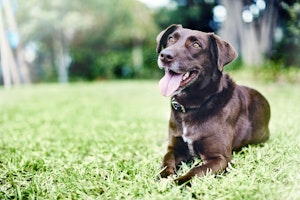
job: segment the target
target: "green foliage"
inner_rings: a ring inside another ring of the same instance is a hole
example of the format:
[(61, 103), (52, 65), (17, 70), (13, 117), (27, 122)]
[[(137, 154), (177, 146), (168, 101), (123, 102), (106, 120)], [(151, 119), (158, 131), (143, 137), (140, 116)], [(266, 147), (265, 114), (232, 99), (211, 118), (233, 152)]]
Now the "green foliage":
[(76, 0), (72, 1), (68, 0), (64, 1), (43, 1), (29, 0), (20, 2), (20, 10), (18, 13), (18, 19), (22, 36), (24, 43), (31, 42), (37, 45), (37, 60), (32, 67), (33, 75), (38, 75), (36, 79), (44, 78), (38, 72), (42, 74), (51, 74), (55, 77), (55, 70), (68, 67), (66, 62), (63, 67), (60, 61), (67, 57), (71, 57), (72, 62), (69, 68), (71, 79), (90, 80), (94, 80), (100, 78), (127, 78), (134, 77), (139, 78), (145, 68), (138, 69), (136, 65), (140, 65), (149, 68), (149, 63), (142, 63), (150, 58), (142, 58), (139, 64), (133, 62), (131, 51), (136, 47), (141, 47), (151, 49), (155, 46), (155, 37), (158, 31), (151, 12), (147, 7), (137, 0), (92, 0), (84, 1)]
[(300, 82), (300, 68), (296, 67), (286, 67), (286, 65), (281, 62), (277, 62), (270, 60), (266, 60), (264, 64), (265, 65), (253, 67), (255, 66), (247, 66), (243, 63), (241, 58), (238, 58), (238, 59), (231, 63), (230, 63), (224, 67), (224, 71), (227, 72), (237, 74), (246, 78), (258, 79), (264, 82), (269, 82), (269, 83), (273, 82), (282, 83), (299, 84)]
[[(232, 163), (228, 166), (227, 173), (221, 173), (214, 177), (209, 175), (203, 178), (192, 180), (192, 188), (173, 185), (172, 178), (161, 180), (155, 179), (159, 173), (161, 160), (166, 148), (168, 118), (169, 114), (169, 99), (160, 96), (157, 86), (157, 81), (123, 81), (88, 83), (81, 83), (66, 85), (38, 85), (30, 87), (20, 87), (13, 90), (1, 90), (0, 145), (0, 199), (276, 199), (300, 199), (299, 157), (300, 129), (298, 115), (300, 107), (298, 105), (300, 97), (299, 85), (285, 84), (268, 84), (258, 81), (257, 76), (253, 81), (249, 81), (249, 74), (239, 74), (236, 70), (233, 77), (237, 82), (256, 88), (265, 95), (271, 104), (272, 114), (270, 127), (271, 131), (271, 139), (264, 145), (244, 147), (241, 152), (234, 153)], [(182, 165), (179, 175), (190, 169), (190, 165)], [(199, 161), (190, 164), (196, 165)]]
[(285, 63), (284, 64), (284, 68), (291, 67), (296, 67), (300, 68), (300, 58), (296, 52), (300, 52), (300, 20), (299, 22), (300, 16), (300, 3), (298, 2), (290, 1), (292, 2), (286, 1), (288, 2), (282, 3), (283, 10), (281, 11), (285, 13), (282, 18), (281, 20), (282, 26), (283, 36), (282, 40), (278, 43), (276, 45), (276, 51), (271, 59), (277, 62)]
[(211, 19), (212, 21), (212, 13), (211, 11), (213, 7), (213, 4), (207, 4), (202, 2), (202, 3), (198, 2), (200, 3), (195, 3), (184, 5), (180, 5), (177, 7), (173, 9), (166, 8), (162, 8), (155, 13), (155, 19), (158, 25), (163, 29), (165, 28), (171, 24), (181, 24), (185, 27), (189, 28), (203, 31), (207, 32), (211, 32), (214, 30), (210, 27), (209, 23)]
[[(147, 57), (148, 53), (145, 53), (146, 49), (153, 49), (154, 54), (155, 52), (153, 48), (155, 36), (158, 32), (149, 10), (139, 2), (134, 0), (128, 0), (124, 1), (106, 1), (106, 7), (97, 7), (97, 9), (101, 9), (103, 12), (96, 11), (95, 17), (105, 20), (99, 20), (99, 25), (97, 24), (89, 29), (82, 31), (75, 36), (74, 42), (71, 47), (72, 62), (70, 68), (70, 74), (73, 79), (81, 78), (91, 80), (99, 79), (122, 78), (138, 78), (144, 75), (144, 71), (148, 68), (153, 67), (152, 64), (147, 62), (150, 58)], [(141, 66), (135, 66), (133, 59), (133, 49), (137, 47), (145, 49), (141, 53), (142, 58), (140, 63), (137, 63)]]
[(139, 78), (157, 78), (161, 76), (162, 72), (158, 70), (156, 62), (157, 56), (154, 49), (147, 46), (142, 49), (144, 59), (142, 68), (135, 68), (132, 62), (132, 51), (128, 49), (118, 50), (113, 50), (109, 51), (101, 52), (92, 51), (87, 49), (78, 49), (74, 51), (72, 56), (74, 60), (74, 64), (73, 62), (70, 69), (71, 76), (73, 80), (91, 80), (100, 79)]
[(261, 68), (255, 68), (254, 71), (255, 75), (266, 81), (271, 82), (287, 82), (297, 84), (295, 83), (300, 83), (300, 68), (292, 67), (287, 68), (284, 64), (280, 63), (276, 63), (271, 61), (267, 62), (266, 62), (264, 66)]
[[(55, 81), (60, 69), (68, 67), (71, 80), (90, 80), (118, 78), (156, 78), (161, 76), (161, 72), (151, 70), (156, 68), (155, 38), (159, 31), (174, 23), (181, 23), (186, 27), (209, 32), (213, 31), (210, 25), (212, 18), (212, 9), (215, 4), (210, 1), (201, 1), (173, 0), (177, 6), (151, 10), (136, 0), (92, 0), (82, 1), (78, 0), (52, 1), (27, 0), (19, 2), (19, 8), (17, 14), (18, 26), (23, 44), (34, 43), (37, 47), (37, 58), (31, 67), (34, 82), (47, 81)], [(279, 68), (293, 67), (300, 68), (300, 58), (295, 52), (300, 52), (299, 23), (300, 4), (295, 1), (278, 1), (277, 9), (279, 9), (280, 27), (283, 31), (283, 40), (276, 44), (271, 52), (265, 53), (276, 63), (284, 63)], [(276, 71), (276, 67), (269, 67), (267, 59), (265, 74), (292, 74), (293, 70), (289, 72), (285, 70)], [(138, 63), (134, 61), (133, 56), (135, 47), (142, 49), (140, 53), (142, 59), (138, 59)], [(60, 60), (70, 57), (72, 62), (70, 66), (59, 66)], [(242, 59), (224, 68), (237, 69), (242, 65)], [(275, 72), (268, 72), (269, 68)], [(276, 80), (277, 78), (266, 78)]]
[(224, 70), (227, 71), (231, 71), (240, 70), (244, 68), (244, 65), (242, 61), (241, 57), (237, 57), (234, 61), (230, 63), (225, 66), (224, 65)]

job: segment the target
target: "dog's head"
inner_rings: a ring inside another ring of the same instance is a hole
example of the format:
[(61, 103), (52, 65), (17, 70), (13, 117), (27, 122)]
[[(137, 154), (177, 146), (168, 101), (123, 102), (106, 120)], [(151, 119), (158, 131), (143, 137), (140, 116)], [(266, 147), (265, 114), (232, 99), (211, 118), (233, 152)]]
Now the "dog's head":
[(238, 55), (231, 45), (221, 39), (212, 33), (206, 33), (199, 31), (187, 29), (184, 28), (180, 25), (171, 25), (157, 36), (157, 53), (159, 53), (158, 62), (158, 67), (165, 70), (165, 75), (160, 82), (160, 87), (161, 93), (165, 96), (173, 95), (176, 91), (180, 91), (198, 81), (207, 82), (208, 79), (212, 79), (218, 73), (222, 72), (224, 66), (234, 60)]

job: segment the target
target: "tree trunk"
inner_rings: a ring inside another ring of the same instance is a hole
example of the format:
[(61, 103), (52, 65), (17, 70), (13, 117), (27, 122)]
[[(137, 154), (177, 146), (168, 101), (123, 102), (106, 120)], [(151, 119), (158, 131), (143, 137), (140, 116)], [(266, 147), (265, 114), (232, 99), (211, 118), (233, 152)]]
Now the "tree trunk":
[(63, 37), (63, 33), (60, 32), (62, 31), (58, 31), (55, 35), (53, 39), (53, 47), (54, 51), (55, 63), (57, 71), (58, 77), (58, 81), (61, 83), (67, 83), (68, 81), (68, 64), (69, 64), (67, 52), (65, 49), (66, 47), (66, 45), (64, 45)]
[(229, 42), (236, 48), (240, 55), (244, 63), (249, 66), (261, 66), (264, 61), (264, 57), (270, 53), (274, 43), (274, 34), (277, 23), (278, 15), (278, 11), (275, 4), (275, 1), (268, 1), (267, 5), (265, 10), (261, 11), (260, 16), (251, 23), (247, 23), (243, 22), (242, 15), (243, 10), (245, 6), (242, 1), (220, 0), (227, 10), (227, 16), (226, 20), (219, 31), (220, 36), (225, 40)]
[(143, 55), (142, 46), (138, 44), (136, 46), (135, 44), (132, 50), (132, 57), (134, 70), (139, 73), (141, 73), (143, 68)]
[[(17, 85), (21, 82), (20, 81), (18, 70), (14, 59), (12, 50), (8, 42), (8, 41), (4, 28), (4, 27), (1, 8), (0, 11), (0, 33), (1, 53), (1, 62), (3, 74), (4, 81), (4, 85), (7, 87), (9, 87), (13, 84)], [(11, 80), (11, 76), (12, 78), (12, 83)]]
[[(30, 83), (31, 81), (29, 72), (28, 67), (25, 61), (22, 47), (20, 43), (20, 41), (16, 49), (17, 61), (19, 67), (20, 73), (23, 83)], [(14, 15), (12, 11), (12, 8), (9, 0), (3, 0), (7, 22), (9, 31), (11, 31), (15, 33), (19, 36), (19, 34), (16, 22)], [(18, 39), (20, 40), (20, 38)]]

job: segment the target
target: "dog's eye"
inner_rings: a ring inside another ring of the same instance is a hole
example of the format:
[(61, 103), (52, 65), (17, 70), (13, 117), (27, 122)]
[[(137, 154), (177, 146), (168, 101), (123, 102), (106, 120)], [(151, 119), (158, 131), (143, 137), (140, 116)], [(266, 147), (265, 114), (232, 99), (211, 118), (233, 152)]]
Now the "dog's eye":
[(201, 48), (200, 44), (196, 42), (195, 41), (192, 45), (193, 48), (197, 49)]
[(175, 40), (176, 39), (172, 36), (171, 35), (168, 39), (169, 44), (170, 43), (173, 43)]

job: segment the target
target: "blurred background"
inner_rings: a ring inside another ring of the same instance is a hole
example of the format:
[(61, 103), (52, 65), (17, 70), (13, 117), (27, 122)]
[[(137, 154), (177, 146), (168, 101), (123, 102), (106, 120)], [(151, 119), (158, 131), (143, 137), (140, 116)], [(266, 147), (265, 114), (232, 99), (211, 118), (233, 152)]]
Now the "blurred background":
[(300, 70), (300, 2), (295, 0), (136, 0), (39, 0), (0, 0), (0, 41), (1, 53), (0, 84), (8, 87), (12, 85), (46, 82), (58, 82), (63, 83), (79, 81), (89, 81), (113, 79), (150, 79), (162, 77), (162, 71), (157, 69), (156, 60), (156, 35), (172, 23), (181, 24), (187, 28), (196, 29), (207, 32), (214, 32), (233, 45), (239, 54), (239, 58), (228, 68), (235, 70), (254, 68), (262, 70), (269, 74), (277, 75), (283, 72), (292, 71), (292, 75)]

